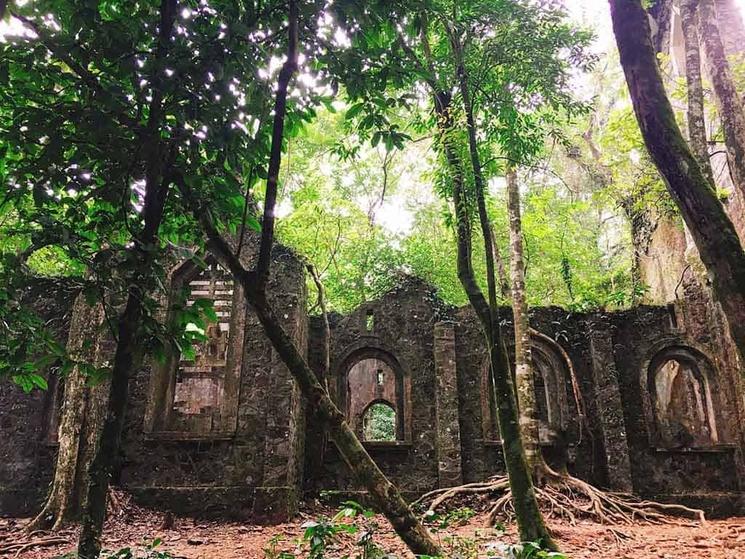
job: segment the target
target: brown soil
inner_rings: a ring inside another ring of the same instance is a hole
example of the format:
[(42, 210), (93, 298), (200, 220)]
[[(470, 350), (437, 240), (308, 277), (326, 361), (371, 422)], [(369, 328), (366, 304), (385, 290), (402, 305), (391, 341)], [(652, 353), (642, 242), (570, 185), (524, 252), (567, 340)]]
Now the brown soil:
[[(305, 523), (334, 514), (336, 510), (320, 508), (303, 511), (293, 523), (270, 526), (197, 520), (189, 518), (178, 518), (128, 505), (119, 510), (107, 524), (104, 537), (105, 549), (116, 550), (126, 547), (137, 548), (142, 554), (144, 544), (160, 538), (159, 551), (166, 551), (178, 558), (202, 559), (277, 558), (280, 551), (287, 551), (299, 558), (307, 555), (302, 539)], [(550, 525), (563, 551), (573, 559), (732, 559), (745, 557), (745, 517), (707, 522), (704, 526), (684, 521), (671, 525), (635, 525), (611, 526), (585, 521), (572, 525), (557, 519), (551, 519)], [(479, 513), (461, 526), (450, 526), (435, 533), (449, 557), (477, 557), (473, 554), (459, 555), (458, 549), (476, 549), (479, 557), (501, 557), (500, 547), (517, 541), (513, 527), (505, 532), (484, 528), (485, 514)], [(0, 550), (16, 542), (31, 542), (55, 538), (63, 539), (64, 543), (13, 549), (4, 553), (0, 551), (0, 557), (16, 557), (26, 559), (46, 559), (63, 557), (74, 549), (76, 530), (70, 529), (53, 534), (33, 534), (30, 538), (20, 530), (28, 519), (0, 519)], [(410, 557), (383, 517), (375, 517), (369, 520), (359, 519), (355, 521), (362, 530), (366, 524), (378, 524), (373, 540), (387, 552), (401, 558)], [(328, 550), (328, 559), (345, 556), (357, 557), (361, 549), (355, 546), (360, 532), (350, 535), (342, 534)], [(267, 553), (274, 546), (275, 554)]]

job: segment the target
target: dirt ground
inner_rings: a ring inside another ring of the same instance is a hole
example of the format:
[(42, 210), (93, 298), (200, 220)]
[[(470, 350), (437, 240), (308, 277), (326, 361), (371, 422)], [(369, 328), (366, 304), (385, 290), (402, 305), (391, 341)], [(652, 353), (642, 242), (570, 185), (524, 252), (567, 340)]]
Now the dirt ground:
[[(302, 512), (294, 522), (275, 526), (265, 526), (181, 518), (128, 506), (126, 511), (120, 511), (106, 525), (104, 547), (109, 550), (131, 547), (135, 557), (147, 557), (143, 546), (157, 539), (163, 541), (156, 549), (177, 558), (200, 559), (237, 559), (254, 558), (277, 559), (283, 550), (299, 557), (307, 557), (307, 548), (302, 539), (306, 523), (334, 514), (337, 510), (319, 507)], [(745, 558), (745, 517), (710, 521), (704, 526), (683, 520), (674, 525), (639, 525), (608, 526), (582, 520), (575, 525), (552, 518), (549, 523), (564, 553), (572, 559), (722, 559)], [(499, 550), (516, 540), (513, 526), (504, 531), (484, 528), (484, 514), (477, 514), (461, 525), (453, 526), (453, 522), (443, 529), (431, 525), (449, 557), (472, 557), (495, 558), (503, 557)], [(72, 557), (76, 535), (75, 529), (67, 529), (55, 534), (39, 533), (28, 536), (21, 531), (28, 519), (0, 519), (0, 558), (43, 559)], [(358, 557), (361, 549), (355, 545), (361, 532), (372, 524), (378, 526), (374, 531), (374, 541), (387, 552), (402, 559), (410, 557), (383, 517), (369, 519), (359, 518), (355, 520), (361, 531), (355, 534), (342, 534), (327, 552), (327, 558)], [(32, 545), (41, 541), (50, 541), (52, 545)], [(464, 549), (472, 550), (466, 555), (458, 551)]]

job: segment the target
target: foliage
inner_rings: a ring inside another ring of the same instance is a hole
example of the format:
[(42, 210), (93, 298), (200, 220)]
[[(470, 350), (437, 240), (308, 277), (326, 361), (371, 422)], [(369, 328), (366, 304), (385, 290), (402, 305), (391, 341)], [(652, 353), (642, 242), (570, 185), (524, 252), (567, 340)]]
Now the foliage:
[(363, 418), (364, 423), (363, 430), (363, 438), (368, 441), (392, 441), (396, 440), (396, 417), (395, 410), (387, 404), (383, 403), (373, 403), (367, 410)]
[(508, 546), (507, 547), (501, 559), (567, 559), (566, 555), (558, 552), (548, 551), (543, 548), (540, 544), (533, 542), (527, 542), (525, 543)]
[[(252, 187), (265, 176), (264, 163), (270, 140), (270, 115), (273, 102), (272, 71), (257, 79), (256, 68), (270, 68), (272, 59), (285, 50), (285, 34), (273, 32), (284, 26), (284, 2), (268, 2), (262, 9), (227, 0), (213, 6), (196, 2), (179, 3), (173, 36), (165, 49), (156, 32), (161, 15), (158, 3), (141, 2), (125, 8), (117, 1), (91, 7), (86, 3), (41, 0), (9, 6), (9, 13), (37, 36), (0, 42), (0, 180), (7, 186), (0, 201), (0, 272), (5, 290), (0, 305), (0, 327), (4, 328), (0, 350), (0, 373), (29, 384), (28, 369), (43, 371), (33, 360), (50, 355), (48, 338), (22, 295), (32, 273), (77, 276), (93, 299), (107, 307), (107, 316), (117, 317), (128, 295), (134, 290), (146, 314), (139, 325), (149, 354), (162, 355), (166, 345), (173, 344), (186, 353), (195, 337), (183, 329), (198, 314), (209, 318), (208, 306), (187, 310), (179, 321), (179, 308), (172, 309), (180, 328), (160, 323), (156, 312), (167, 283), (168, 268), (174, 260), (192, 257), (202, 238), (176, 193), (167, 193), (176, 175), (184, 176), (199, 196), (208, 196), (213, 213), (223, 226), (237, 233)], [(321, 95), (300, 85), (288, 115), (288, 136), (312, 115)], [(157, 225), (157, 243), (142, 243), (145, 200), (159, 186), (166, 200), (163, 217), (150, 215), (150, 222)], [(318, 4), (307, 2), (302, 13), (305, 45), (311, 53), (316, 36)], [(248, 225), (258, 224), (249, 214)]]
[[(353, 501), (347, 501), (339, 511), (331, 518), (323, 518), (303, 524), (305, 531), (302, 537), (308, 548), (308, 559), (321, 559), (328, 557), (327, 552), (330, 546), (336, 542), (340, 535), (357, 535), (356, 546), (360, 549), (356, 559), (383, 559), (389, 557), (374, 541), (374, 536), (379, 527), (373, 518), (374, 513)], [(354, 523), (354, 519), (362, 519), (361, 527)]]
[[(87, 291), (116, 317), (138, 263), (131, 248), (141, 229), (142, 184), (146, 158), (141, 141), (154, 93), (168, 99), (155, 126), (174, 148), (172, 166), (207, 201), (222, 225), (237, 234), (245, 209), (249, 228), (259, 228), (255, 215), (269, 142), (274, 62), (285, 48), (283, 35), (265, 32), (284, 25), (284, 3), (268, 3), (262, 13), (227, 0), (212, 7), (188, 1), (177, 18), (178, 31), (167, 62), (156, 60), (156, 6), (145, 2), (125, 11), (114, 1), (93, 9), (72, 1), (41, 1), (8, 8), (37, 28), (38, 38), (1, 43), (0, 178), (8, 187), (0, 204), (0, 272), (2, 276), (0, 372), (28, 388), (40, 385), (45, 363), (64, 360), (64, 352), (23, 300), (22, 291), (34, 275), (68, 277), (87, 285)], [(568, 91), (568, 72), (573, 68), (587, 69), (593, 61), (584, 50), (589, 34), (568, 24), (562, 10), (507, 0), (459, 3), (440, 1), (427, 4), (429, 23), (411, 3), (383, 2), (364, 10), (353, 1), (334, 4), (324, 22), (317, 19), (320, 3), (303, 6), (305, 73), (295, 86), (289, 112), (280, 204), (279, 236), (320, 270), (331, 310), (345, 312), (393, 287), (401, 274), (413, 273), (434, 284), (447, 303), (465, 304), (465, 296), (457, 279), (448, 183), (431, 148), (434, 125), (429, 98), (423, 94), (423, 81), (433, 78), (446, 89), (455, 84), (454, 64), (445, 21), (464, 33), (464, 63), (475, 81), (472, 98), (483, 132), (482, 153), (487, 179), (499, 180), (506, 158), (534, 164), (547, 157), (545, 139), (561, 146), (574, 140), (564, 121), (586, 110)], [(642, 173), (631, 160), (642, 143), (631, 113), (618, 109), (602, 132), (605, 162), (614, 172), (613, 187), (578, 198), (568, 197), (542, 177), (524, 182), (524, 229), (530, 258), (527, 277), (529, 300), (532, 305), (556, 304), (579, 309), (625, 305), (631, 300), (626, 260), (601, 243), (607, 236), (598, 216), (630, 201), (640, 207), (661, 199), (662, 185), (645, 160)], [(209, 321), (209, 308), (174, 307), (174, 324), (162, 325), (153, 313), (166, 283), (168, 265), (176, 258), (193, 257), (201, 240), (177, 193), (171, 193), (160, 230), (155, 267), (140, 281), (148, 313), (142, 325), (150, 354), (161, 355), (170, 343), (186, 354), (199, 338), (184, 327)], [(492, 180), (489, 207), (502, 254), (507, 254), (504, 203)], [(420, 58), (424, 52), (418, 34), (428, 24), (434, 73), (418, 68), (402, 45), (402, 36)], [(474, 237), (475, 275), (484, 281), (482, 242)], [(405, 21), (401, 32), (390, 21)], [(456, 114), (461, 131), (465, 115)]]
[(141, 548), (133, 548), (129, 547), (118, 549), (120, 550), (109, 552), (103, 550), (101, 555), (102, 559), (174, 559), (173, 555), (167, 552), (156, 549), (162, 544), (161, 540), (157, 538), (151, 542), (147, 543)]
[(435, 531), (444, 530), (452, 526), (461, 526), (467, 524), (470, 519), (476, 515), (476, 511), (469, 507), (461, 507), (442, 513), (438, 513), (429, 509), (425, 514), (425, 522)]

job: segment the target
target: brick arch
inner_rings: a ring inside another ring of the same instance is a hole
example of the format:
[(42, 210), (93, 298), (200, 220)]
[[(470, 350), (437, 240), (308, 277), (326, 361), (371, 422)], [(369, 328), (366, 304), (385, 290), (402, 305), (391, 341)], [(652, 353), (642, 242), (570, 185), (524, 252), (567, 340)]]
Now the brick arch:
[[(336, 395), (337, 403), (344, 412), (350, 425), (359, 436), (362, 432), (362, 419), (366, 410), (376, 402), (384, 402), (392, 406), (396, 414), (396, 440), (409, 442), (412, 440), (411, 425), (411, 379), (408, 371), (391, 352), (377, 345), (357, 345), (348, 349), (332, 368), (336, 383)], [(372, 370), (383, 369), (384, 378), (382, 386), (374, 387), (367, 384), (375, 380), (371, 375)], [(355, 385), (350, 387), (350, 374)], [(358, 394), (351, 394), (352, 389)], [(364, 371), (365, 366), (370, 370)], [(393, 375), (389, 380), (388, 375)]]
[(206, 266), (201, 266), (192, 260), (186, 260), (173, 268), (170, 275), (170, 287), (167, 299), (167, 321), (175, 320), (174, 307), (183, 301), (182, 290), (195, 280), (205, 285), (194, 285), (186, 299), (212, 298), (219, 321), (209, 326), (206, 332), (209, 340), (198, 345), (198, 356), (193, 363), (183, 361), (177, 348), (167, 346), (163, 363), (154, 363), (149, 383), (147, 408), (145, 414), (144, 431), (152, 437), (178, 439), (206, 439), (231, 437), (236, 430), (247, 306), (241, 288), (212, 256), (205, 259)]
[[(555, 436), (565, 437), (567, 433), (578, 431), (577, 423), (580, 413), (568, 387), (571, 383), (569, 356), (557, 341), (541, 333), (531, 333), (531, 349), (535, 370), (536, 389), (542, 390), (536, 396), (542, 435), (551, 438)], [(484, 440), (498, 440), (499, 436), (495, 397), (491, 384), (490, 363), (487, 355), (482, 366), (481, 385), (482, 423)], [(514, 368), (514, 346), (509, 347), (510, 366)]]
[(709, 357), (700, 349), (678, 341), (667, 340), (656, 345), (645, 363), (640, 378), (650, 445), (665, 448), (703, 448), (716, 446), (720, 443), (719, 418), (721, 406), (717, 371)]

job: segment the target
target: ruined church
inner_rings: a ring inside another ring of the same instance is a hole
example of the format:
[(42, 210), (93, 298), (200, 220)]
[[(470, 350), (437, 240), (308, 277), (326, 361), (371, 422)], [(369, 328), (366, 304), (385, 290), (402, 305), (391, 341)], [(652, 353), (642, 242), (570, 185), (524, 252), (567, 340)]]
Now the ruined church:
[[(620, 312), (572, 313), (559, 308), (535, 308), (531, 314), (533, 354), (537, 371), (535, 384), (543, 452), (549, 462), (606, 489), (661, 500), (695, 505), (714, 515), (743, 512), (740, 494), (743, 471), (743, 395), (737, 362), (718, 311), (709, 299), (690, 297), (669, 305), (643, 306)], [(208, 327), (195, 355), (186, 358), (174, 350), (163, 359), (150, 361), (133, 379), (116, 484), (133, 495), (138, 502), (179, 513), (280, 520), (291, 515), (300, 501), (328, 490), (346, 496), (360, 491), (339, 455), (307, 413), (293, 381), (232, 279), (215, 262), (203, 269), (188, 261), (173, 267), (170, 279), (173, 294), (186, 287), (192, 299), (212, 299), (219, 320)], [(437, 488), (481, 480), (504, 471), (494, 398), (483, 335), (470, 308), (451, 308), (439, 299), (436, 290), (420, 279), (403, 277), (396, 288), (346, 315), (330, 314), (330, 368), (324, 382), (379, 466), (410, 497)], [(30, 515), (42, 502), (53, 473), (64, 380), (51, 375), (49, 390), (26, 394), (8, 382), (0, 386), (0, 515)], [(293, 252), (278, 245), (274, 251), (269, 293), (283, 324), (319, 374), (323, 371), (323, 321), (307, 314), (305, 266)], [(69, 338), (93, 336), (89, 317), (75, 317), (81, 311), (63, 285), (41, 282), (34, 293), (41, 311)], [(369, 428), (374, 411), (390, 419), (392, 428), (383, 433)], [(510, 311), (503, 308), (504, 340), (510, 346)], [(106, 353), (105, 339), (91, 340)]]

